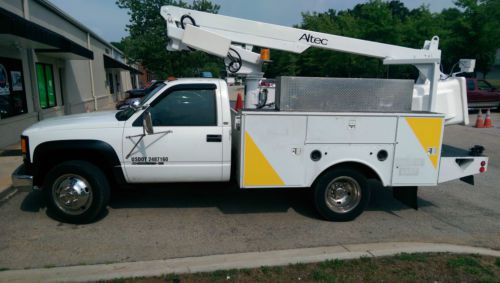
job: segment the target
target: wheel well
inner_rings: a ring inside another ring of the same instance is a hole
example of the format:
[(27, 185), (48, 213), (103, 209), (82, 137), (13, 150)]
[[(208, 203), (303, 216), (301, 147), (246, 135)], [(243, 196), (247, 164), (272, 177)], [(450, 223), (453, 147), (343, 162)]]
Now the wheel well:
[[(68, 143), (48, 144), (50, 145), (42, 144), (35, 149), (34, 160), (34, 164), (33, 181), (35, 186), (42, 186), (46, 175), (53, 168), (57, 165), (63, 162), (73, 160), (80, 160), (89, 162), (101, 169), (110, 182), (124, 183), (123, 173), (120, 167), (116, 167), (115, 165), (119, 165), (119, 161), (113, 149), (107, 144), (104, 146), (110, 148), (99, 148), (91, 146), (85, 146), (79, 147), (79, 142), (74, 142), (68, 146)], [(112, 152), (108, 149), (111, 148)]]
[(361, 173), (368, 179), (375, 179), (381, 182), (382, 182), (381, 178), (380, 177), (376, 171), (375, 171), (370, 167), (362, 163), (356, 162), (341, 162), (343, 163), (338, 163), (331, 166), (325, 169), (322, 173), (318, 175), (313, 183), (313, 184), (316, 183), (319, 178), (329, 171), (332, 170), (339, 168), (347, 168), (355, 170)]
[(36, 180), (36, 186), (42, 186), (44, 181), (45, 177), (50, 170), (59, 164), (66, 161), (77, 160), (85, 161), (89, 162), (93, 164), (103, 171), (107, 177), (112, 176), (113, 173), (109, 167), (105, 165), (102, 161), (102, 157), (99, 157), (98, 153), (90, 150), (84, 150), (76, 154), (72, 152), (66, 151), (58, 151), (59, 156), (55, 157), (45, 158), (39, 161), (38, 165), (39, 167)]

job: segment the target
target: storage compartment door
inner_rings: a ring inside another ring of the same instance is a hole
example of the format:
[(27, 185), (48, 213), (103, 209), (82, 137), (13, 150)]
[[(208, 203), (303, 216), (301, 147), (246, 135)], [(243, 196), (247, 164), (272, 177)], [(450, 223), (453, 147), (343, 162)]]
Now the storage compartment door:
[(306, 116), (270, 115), (260, 114), (258, 115), (244, 115), (242, 131), (242, 139), (243, 143), (241, 152), (240, 175), (240, 185), (244, 188), (271, 187), (297, 187), (304, 186), (305, 180), (305, 172), (303, 159), (304, 151), (304, 144), (306, 132)]
[(437, 184), (443, 129), (443, 117), (400, 117), (398, 125), (397, 139), (395, 159), (393, 170), (393, 186), (431, 186)]

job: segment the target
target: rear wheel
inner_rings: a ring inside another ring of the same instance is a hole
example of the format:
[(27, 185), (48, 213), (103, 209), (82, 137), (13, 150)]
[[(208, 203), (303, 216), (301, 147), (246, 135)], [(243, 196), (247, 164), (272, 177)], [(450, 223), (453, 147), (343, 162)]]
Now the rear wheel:
[(49, 214), (61, 221), (78, 224), (91, 222), (105, 209), (109, 200), (110, 190), (109, 184), (103, 172), (97, 167), (91, 163), (84, 161), (75, 160), (62, 163), (56, 166), (48, 172), (43, 187), (49, 212)]
[(368, 187), (366, 178), (362, 173), (350, 168), (337, 168), (329, 171), (320, 176), (314, 186), (314, 200), (316, 208), (321, 215), (326, 219), (332, 221), (349, 221), (354, 219), (362, 213), (368, 204), (370, 197), (370, 192)]

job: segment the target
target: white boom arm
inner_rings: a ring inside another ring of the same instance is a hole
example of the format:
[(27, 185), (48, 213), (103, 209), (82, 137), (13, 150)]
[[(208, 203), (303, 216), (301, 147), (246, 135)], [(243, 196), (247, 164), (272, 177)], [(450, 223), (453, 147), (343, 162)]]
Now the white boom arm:
[(312, 47), (378, 58), (382, 59), (384, 64), (402, 65), (407, 64), (413, 65), (419, 70), (420, 76), (417, 83), (428, 89), (426, 100), (422, 98), (420, 110), (439, 112), (436, 106), (439, 79), (441, 74), (440, 70), (441, 52), (438, 47), (440, 39), (436, 36), (425, 42), (422, 49), (416, 49), (375, 42), (282, 26), (186, 9), (173, 6), (162, 6), (161, 11), (162, 18), (166, 19), (169, 42), (167, 47), (168, 51), (178, 51), (195, 49), (224, 58), (229, 71), (236, 74), (246, 76), (247, 86), (247, 97), (258, 95), (258, 82), (263, 76), (260, 55), (252, 51), (253, 46), (275, 49), (297, 53), (301, 53)]

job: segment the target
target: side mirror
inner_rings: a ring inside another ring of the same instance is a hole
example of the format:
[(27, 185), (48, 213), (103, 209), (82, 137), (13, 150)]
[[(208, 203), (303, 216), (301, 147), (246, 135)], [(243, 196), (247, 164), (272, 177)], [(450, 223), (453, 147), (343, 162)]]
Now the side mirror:
[(131, 106), (134, 110), (138, 110), (140, 107), (141, 101), (138, 99), (134, 100), (131, 104)]
[(154, 134), (154, 132), (152, 120), (151, 114), (149, 111), (145, 111), (143, 115), (143, 128), (145, 133), (150, 134), (148, 135)]

